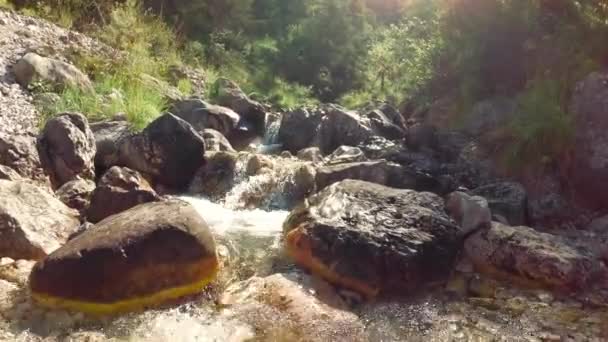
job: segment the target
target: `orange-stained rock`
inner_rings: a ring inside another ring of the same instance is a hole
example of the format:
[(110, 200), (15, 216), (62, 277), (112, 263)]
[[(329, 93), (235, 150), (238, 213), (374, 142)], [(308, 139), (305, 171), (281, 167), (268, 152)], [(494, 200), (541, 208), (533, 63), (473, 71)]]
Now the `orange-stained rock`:
[(200, 292), (215, 276), (218, 270), (218, 262), (214, 240), (206, 224), (191, 205), (180, 201), (143, 204), (117, 215), (109, 217), (78, 236), (37, 264), (30, 277), (30, 286), (33, 298), (41, 305), (53, 308), (64, 308), (98, 314), (108, 314), (142, 309), (184, 296)]
[(371, 297), (381, 292), (401, 295), (405, 295), (430, 283), (444, 279), (448, 274), (461, 245), (462, 236), (460, 228), (446, 215), (442, 199), (435, 194), (390, 188), (370, 182), (347, 180), (329, 186), (292, 212), (284, 225), (286, 251), (297, 263), (321, 276), (331, 283), (359, 292)]

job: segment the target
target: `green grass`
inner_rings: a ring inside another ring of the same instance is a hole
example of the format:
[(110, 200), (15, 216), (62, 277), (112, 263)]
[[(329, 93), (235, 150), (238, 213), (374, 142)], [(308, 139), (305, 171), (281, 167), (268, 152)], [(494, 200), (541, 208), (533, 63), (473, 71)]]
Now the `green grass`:
[(7, 0), (0, 0), (0, 8), (10, 9), (12, 10), (14, 8), (12, 4)]
[(518, 170), (527, 165), (542, 165), (546, 163), (557, 161), (573, 145), (574, 127), (572, 115), (563, 109), (561, 92), (558, 82), (548, 80), (536, 81), (524, 92), (518, 98), (519, 109), (509, 127), (512, 138), (511, 146), (507, 149), (506, 156), (507, 165), (513, 169)]
[(58, 113), (69, 111), (84, 113), (92, 121), (108, 119), (119, 113), (124, 113), (135, 129), (142, 129), (166, 108), (165, 98), (156, 90), (148, 87), (140, 81), (124, 78), (118, 75), (112, 75), (95, 83), (95, 92), (89, 92), (74, 88), (67, 88), (61, 93), (59, 102), (48, 108), (41, 108), (44, 115), (44, 121)]

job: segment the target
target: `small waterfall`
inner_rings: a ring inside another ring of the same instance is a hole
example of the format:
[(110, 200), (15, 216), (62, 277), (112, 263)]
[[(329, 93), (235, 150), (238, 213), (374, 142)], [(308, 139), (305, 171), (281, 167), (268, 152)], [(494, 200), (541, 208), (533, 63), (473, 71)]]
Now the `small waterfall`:
[(279, 118), (275, 118), (269, 117), (269, 121), (267, 125), (265, 135), (263, 139), (263, 145), (274, 145), (279, 144), (278, 137), (279, 132), (281, 123), (280, 116)]

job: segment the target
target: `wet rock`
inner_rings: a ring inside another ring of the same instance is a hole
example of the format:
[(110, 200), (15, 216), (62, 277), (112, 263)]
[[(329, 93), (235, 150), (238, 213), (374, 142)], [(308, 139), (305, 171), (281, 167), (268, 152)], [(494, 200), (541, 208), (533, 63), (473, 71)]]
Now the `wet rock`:
[(527, 194), (525, 188), (521, 184), (513, 182), (501, 182), (485, 185), (472, 190), (472, 194), (484, 197), (488, 202), (493, 214), (497, 214), (502, 216), (508, 220), (509, 224), (514, 225), (523, 225), (527, 223)]
[(235, 180), (237, 167), (238, 153), (216, 152), (207, 154), (206, 159), (206, 164), (197, 171), (189, 186), (188, 192), (192, 194), (198, 194), (207, 196), (214, 199), (222, 198), (235, 184)]
[(278, 139), (285, 149), (293, 153), (296, 153), (301, 150), (310, 146), (320, 123), (321, 116), (304, 108), (300, 108), (295, 110), (284, 113), (281, 119), (280, 128), (278, 134)]
[(222, 151), (231, 152), (235, 152), (235, 151), (228, 139), (223, 135), (219, 132), (213, 129), (204, 129), (202, 136), (205, 142), (206, 147), (206, 151), (211, 152), (217, 152)]
[(8, 166), (0, 165), (0, 179), (7, 180), (15, 181), (21, 179), (21, 177), (16, 171), (9, 167)]
[(16, 182), (0, 180), (0, 257), (9, 257), (15, 259), (39, 259), (56, 249), (67, 240), (68, 236), (76, 230), (79, 224), (77, 212), (69, 208), (49, 193), (33, 185), (21, 181)]
[(291, 180), (286, 183), (284, 191), (285, 195), (285, 205), (290, 209), (305, 199), (310, 195), (316, 192), (316, 171), (314, 167), (310, 165), (302, 165), (297, 167)]
[(70, 181), (77, 179), (94, 179), (95, 174), (94, 169), (94, 160), (96, 152), (96, 145), (94, 136), (88, 125), (88, 120), (82, 114), (74, 113), (64, 113), (48, 121), (38, 138), (37, 146), (42, 164), (47, 173), (50, 175), (53, 186), (57, 188)]
[(246, 121), (245, 125), (251, 124), (253, 130), (257, 136), (263, 136), (265, 132), (266, 122), (266, 111), (263, 105), (249, 98), (240, 88), (237, 84), (227, 79), (220, 79), (217, 81), (218, 91), (217, 101), (219, 105), (230, 108), (240, 115), (244, 121)]
[(205, 129), (212, 129), (221, 133), (222, 135), (227, 136), (236, 128), (240, 120), (240, 116), (236, 112), (229, 108), (209, 104), (199, 99), (193, 98), (175, 103), (169, 110), (169, 112), (191, 124), (195, 130), (202, 134)]
[(367, 341), (364, 324), (354, 313), (345, 310), (336, 304), (328, 305), (324, 297), (318, 298), (315, 294), (320, 292), (312, 285), (313, 281), (310, 277), (298, 274), (276, 274), (265, 278), (254, 277), (246, 281), (231, 285), (222, 296), (221, 302), (226, 308), (223, 314), (235, 319), (242, 320), (251, 325), (259, 332), (261, 340), (278, 341), (326, 341), (330, 340), (345, 341)]
[(469, 237), (465, 242), (465, 250), (467, 255), (473, 262), (479, 271), (495, 276), (526, 285), (546, 287), (553, 289), (569, 291), (581, 290), (601, 278), (605, 278), (608, 273), (591, 250), (571, 239), (536, 231), (531, 228), (522, 226), (512, 227), (495, 222), (490, 229), (482, 230)]
[(167, 186), (179, 191), (186, 187), (192, 179), (195, 173), (204, 163), (205, 144), (203, 138), (185, 121), (171, 114), (164, 114), (150, 124), (140, 133), (123, 140), (119, 147), (120, 153), (120, 166), (125, 166), (150, 176), (154, 182)]
[[(393, 122), (383, 111), (378, 109), (379, 110), (374, 110), (366, 114), (366, 118), (370, 121), (370, 125), (375, 132), (379, 135), (387, 138), (392, 140), (404, 138), (405, 134), (405, 125), (402, 119), (397, 123)], [(401, 118), (400, 114), (399, 116), (394, 116), (394, 118)]]
[(411, 189), (423, 191), (441, 192), (441, 186), (438, 181), (426, 174), (414, 171), (397, 164), (384, 161), (372, 161), (370, 162), (347, 163), (325, 166), (318, 168), (316, 178), (317, 188), (322, 189), (327, 186), (346, 179), (356, 179), (397, 188), (406, 189)]
[(102, 173), (111, 167), (120, 164), (120, 143), (131, 135), (129, 122), (125, 121), (109, 121), (107, 122), (92, 123), (90, 126), (95, 138), (96, 145), (95, 166), (98, 172)]
[(340, 146), (330, 155), (326, 158), (328, 159), (327, 164), (331, 165), (345, 163), (350, 163), (366, 161), (365, 155), (361, 149), (357, 147), (347, 146)]
[(272, 169), (273, 163), (271, 159), (267, 157), (260, 155), (252, 155), (247, 159), (246, 172), (248, 176), (253, 176), (259, 173), (262, 169), (267, 168)]
[(43, 171), (36, 146), (36, 140), (33, 136), (18, 134), (9, 134), (0, 132), (0, 164), (11, 168), (23, 177), (35, 180), (44, 183), (49, 182)]
[(141, 204), (160, 200), (160, 198), (145, 179), (138, 172), (125, 167), (118, 167), (116, 166), (109, 169), (99, 181), (97, 186), (92, 193), (91, 198), (90, 205), (87, 211), (87, 218), (91, 223), (96, 223), (110, 216), (124, 211)]
[(306, 203), (293, 210), (284, 225), (286, 252), (301, 266), (311, 270), (333, 284), (362, 293), (368, 296), (374, 296), (381, 292), (403, 295), (430, 282), (444, 279), (451, 269), (461, 245), (461, 230), (446, 216), (442, 198), (435, 195), (408, 190), (395, 189), (372, 183), (354, 180), (346, 180), (330, 186), (308, 199)]
[(144, 204), (107, 219), (88, 230), (36, 264), (31, 274), (29, 283), (32, 296), (38, 304), (53, 308), (64, 308), (98, 314), (111, 314), (142, 309), (184, 296), (199, 293), (215, 276), (218, 266), (214, 240), (206, 224), (191, 205), (179, 200)]
[(327, 105), (310, 111), (303, 108), (293, 111), (285, 113), (282, 118), (278, 136), (279, 140), (283, 147), (293, 153), (296, 153), (301, 150), (308, 147), (318, 147), (323, 154), (330, 154), (337, 148), (343, 145), (356, 146), (363, 142), (374, 134), (372, 129), (366, 125), (366, 121), (356, 113), (347, 111), (339, 106), (331, 105)]
[(60, 88), (69, 87), (77, 87), (83, 90), (92, 90), (93, 88), (88, 76), (72, 65), (61, 61), (49, 58), (43, 57), (34, 53), (28, 53), (13, 66), (13, 71), (18, 82), (24, 87), (26, 87), (35, 81), (40, 81), (47, 82)]
[(61, 201), (69, 207), (78, 210), (82, 215), (89, 206), (91, 195), (96, 186), (94, 182), (90, 180), (77, 179), (66, 183), (57, 190), (55, 194)]
[(447, 197), (446, 204), (446, 208), (451, 217), (460, 225), (464, 234), (467, 235), (480, 229), (490, 228), (492, 220), (492, 215), (487, 201), (485, 198), (478, 196), (470, 196), (463, 192), (454, 192)]
[(280, 153), (280, 157), (282, 158), (289, 159), (293, 158), (293, 156), (290, 151), (283, 151)]
[(608, 137), (605, 133), (608, 128), (608, 73), (594, 72), (578, 83), (573, 95), (570, 111), (575, 117), (575, 138), (573, 158), (571, 173), (574, 183), (574, 190), (586, 197), (589, 204), (600, 208), (608, 206)]
[(316, 163), (322, 162), (323, 160), (323, 156), (319, 148), (317, 147), (309, 147), (311, 148), (306, 148), (301, 150), (297, 153), (297, 157), (302, 160), (309, 161)]
[(356, 146), (362, 143), (375, 134), (373, 130), (365, 124), (365, 123), (357, 113), (347, 111), (340, 107), (336, 106), (329, 106), (327, 113), (322, 119), (317, 134), (314, 139), (312, 146), (318, 146), (323, 154), (329, 154), (339, 147), (345, 145), (352, 146)]

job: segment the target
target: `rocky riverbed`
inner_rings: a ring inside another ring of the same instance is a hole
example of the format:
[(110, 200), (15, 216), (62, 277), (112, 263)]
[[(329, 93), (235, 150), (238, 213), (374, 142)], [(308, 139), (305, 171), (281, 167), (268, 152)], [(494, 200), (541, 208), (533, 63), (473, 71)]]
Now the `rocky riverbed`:
[[(423, 114), (401, 113), (384, 102), (356, 112), (331, 104), (276, 113), (248, 97), (233, 81), (220, 80), (217, 105), (200, 98), (177, 100), (139, 133), (120, 119), (91, 123), (83, 113), (60, 113), (40, 126), (28, 83), (35, 78), (51, 82), (70, 82), (87, 88), (86, 76), (60, 57), (73, 43), (85, 49), (104, 49), (93, 40), (37, 20), (0, 10), (0, 68), (0, 224), (0, 340), (13, 341), (608, 341), (608, 222), (602, 196), (590, 195), (584, 180), (577, 195), (553, 173), (544, 173), (537, 183), (498, 172), (490, 152), (480, 142), (485, 132), (472, 123), (463, 131), (434, 126)], [(608, 92), (597, 85), (601, 77), (596, 73), (581, 81), (574, 106), (581, 108), (581, 123), (608, 113), (597, 97), (608, 98)], [(577, 155), (583, 171), (603, 179), (608, 173), (600, 151), (589, 156)], [(597, 136), (581, 125), (577, 138), (592, 147)], [(58, 41), (53, 53), (45, 52), (48, 44)], [(25, 69), (32, 78), (18, 76)]]

